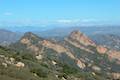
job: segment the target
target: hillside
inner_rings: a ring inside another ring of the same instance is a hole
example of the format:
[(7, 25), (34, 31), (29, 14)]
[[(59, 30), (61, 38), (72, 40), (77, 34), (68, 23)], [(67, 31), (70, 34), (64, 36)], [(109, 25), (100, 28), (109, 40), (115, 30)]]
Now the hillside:
[(5, 46), (15, 42), (20, 39), (20, 35), (17, 34), (17, 33), (9, 31), (9, 30), (0, 29), (0, 45)]
[[(39, 37), (36, 35), (30, 32), (24, 34), (24, 35), (19, 41), (12, 45), (11, 46), (12, 49), (16, 51), (22, 53), (19, 55), (26, 55), (22, 58), (19, 58), (23, 60), (26, 59), (29, 61), (35, 62), (40, 65), (38, 66), (43, 66), (47, 68), (48, 72), (47, 76), (48, 79), (48, 76), (51, 76), (59, 80), (60, 80), (63, 78), (65, 78), (67, 80), (76, 80), (74, 79), (81, 80), (79, 79), (88, 80), (98, 80), (115, 79), (119, 79), (120, 68), (119, 51), (111, 50), (106, 47), (99, 45), (98, 45), (88, 37), (84, 34), (78, 31), (74, 31), (67, 37), (66, 37), (64, 41), (59, 43), (54, 41), (44, 39), (44, 38)], [(61, 75), (63, 76), (59, 77), (57, 76)], [(49, 73), (50, 70), (51, 73)], [(31, 64), (30, 62), (29, 64)], [(26, 65), (28, 65), (27, 63)], [(57, 77), (55, 77), (56, 75)]]
[(30, 32), (25, 33), (23, 37), (15, 43), (8, 46), (11, 48), (0, 47), (0, 79), (5, 80), (103, 80), (120, 79), (120, 55), (119, 57), (120, 52), (115, 50), (111, 50), (101, 45), (98, 45), (87, 36), (84, 34), (78, 31), (73, 31), (72, 33), (61, 42), (51, 41), (53, 40), (47, 40), (43, 38), (37, 36), (37, 35)]

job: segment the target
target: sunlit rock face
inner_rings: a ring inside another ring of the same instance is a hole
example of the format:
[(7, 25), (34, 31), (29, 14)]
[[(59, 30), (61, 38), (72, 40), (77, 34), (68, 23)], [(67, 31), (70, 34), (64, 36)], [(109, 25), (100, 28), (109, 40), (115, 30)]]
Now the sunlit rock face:
[(66, 49), (62, 46), (51, 42), (46, 40), (43, 40), (42, 45), (47, 47), (50, 48), (51, 48), (58, 52), (58, 53), (67, 52), (67, 49)]
[(107, 52), (107, 48), (104, 47), (100, 45), (101, 46), (97, 46), (97, 50), (99, 53), (104, 54)]
[(78, 60), (76, 61), (79, 68), (83, 69), (87, 66), (80, 60)]
[(16, 65), (15, 63), (16, 67), (21, 68), (22, 68), (26, 65), (22, 62), (18, 62)]
[(115, 80), (119, 80), (120, 78), (120, 73), (111, 73), (112, 78)]
[(70, 38), (78, 42), (79, 43), (80, 43), (85, 46), (96, 46), (96, 44), (88, 37), (84, 34), (79, 31), (74, 31), (70, 34), (69, 38)]
[(109, 49), (108, 53), (107, 53), (110, 60), (115, 59), (119, 61), (120, 61), (120, 51), (110, 50)]
[(88, 49), (89, 46), (96, 47), (96, 44), (88, 37), (84, 34), (79, 31), (73, 31), (66, 39), (65, 37), (65, 41), (76, 47), (86, 51), (90, 53), (94, 53), (89, 47)]

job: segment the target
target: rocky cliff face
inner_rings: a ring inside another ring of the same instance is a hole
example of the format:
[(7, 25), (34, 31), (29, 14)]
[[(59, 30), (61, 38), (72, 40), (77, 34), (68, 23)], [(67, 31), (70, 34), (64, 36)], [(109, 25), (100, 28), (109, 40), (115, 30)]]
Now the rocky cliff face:
[(73, 31), (69, 36), (68, 38), (64, 38), (66, 39), (64, 40), (72, 45), (74, 45), (76, 47), (91, 53), (95, 53), (93, 51), (86, 47), (90, 46), (95, 47), (96, 45), (93, 41), (84, 34), (79, 31)]
[[(110, 60), (114, 60), (114, 59), (118, 60), (119, 64), (120, 62), (119, 63), (120, 59), (119, 61), (120, 56), (120, 52), (115, 50), (111, 50), (106, 47), (102, 46), (103, 45), (98, 45), (88, 37), (84, 34), (79, 31), (73, 31), (68, 38), (65, 39), (67, 42), (75, 46), (76, 47), (77, 47), (90, 53), (97, 53), (94, 51), (96, 51), (100, 54), (107, 54)], [(90, 46), (95, 48), (94, 49), (94, 50), (91, 49)]]
[(74, 31), (70, 34), (69, 38), (72, 39), (72, 40), (77, 42), (85, 46), (96, 46), (96, 45), (91, 39), (81, 32), (79, 31)]
[(105, 47), (100, 45), (96, 47), (97, 51), (101, 54), (105, 54), (106, 53), (108, 49)]
[(108, 48), (101, 46), (97, 46), (97, 51), (101, 54), (107, 54), (109, 58), (110, 61), (115, 60), (116, 60), (116, 63), (119, 64), (120, 64), (120, 51), (112, 50), (108, 49)]

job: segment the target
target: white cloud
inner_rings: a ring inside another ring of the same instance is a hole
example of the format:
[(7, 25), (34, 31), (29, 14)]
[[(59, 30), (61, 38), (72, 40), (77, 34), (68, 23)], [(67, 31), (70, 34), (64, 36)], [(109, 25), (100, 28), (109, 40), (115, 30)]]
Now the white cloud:
[(4, 14), (5, 16), (9, 16), (14, 15), (10, 12), (5, 12)]
[(56, 21), (59, 23), (70, 24), (72, 24), (77, 23), (81, 21), (78, 19), (61, 19)]
[(81, 22), (97, 22), (99, 20), (93, 19), (82, 19)]
[(61, 19), (56, 21), (59, 23), (86, 23), (93, 22), (97, 22), (99, 20), (93, 19)]
[(72, 21), (72, 20), (60, 19), (62, 20), (57, 20), (58, 23), (71, 23)]

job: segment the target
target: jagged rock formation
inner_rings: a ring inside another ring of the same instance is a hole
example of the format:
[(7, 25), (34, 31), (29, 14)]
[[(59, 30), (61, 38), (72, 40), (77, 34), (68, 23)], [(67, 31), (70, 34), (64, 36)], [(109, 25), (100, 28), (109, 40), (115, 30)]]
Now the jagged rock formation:
[(84, 34), (79, 31), (74, 31), (70, 34), (69, 38), (85, 46), (96, 46), (96, 44), (89, 38)]
[(85, 47), (91, 46), (95, 47), (96, 45), (92, 40), (85, 35), (79, 31), (73, 31), (68, 38), (65, 38), (65, 40), (76, 47), (77, 47), (84, 50), (88, 52), (95, 53), (93, 51), (88, 48)]
[(96, 52), (92, 50), (87, 46), (91, 46), (95, 48), (96, 48), (97, 52), (101, 54), (107, 54), (110, 60), (115, 59), (119, 61), (116, 61), (120, 63), (119, 60), (120, 62), (119, 57), (120, 59), (120, 52), (115, 50), (111, 50), (106, 47), (105, 47), (101, 45), (96, 45), (94, 41), (93, 41), (85, 35), (79, 31), (73, 31), (70, 35), (66, 40), (66, 41), (75, 46), (86, 51), (91, 53), (95, 53)]

